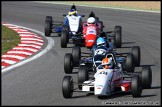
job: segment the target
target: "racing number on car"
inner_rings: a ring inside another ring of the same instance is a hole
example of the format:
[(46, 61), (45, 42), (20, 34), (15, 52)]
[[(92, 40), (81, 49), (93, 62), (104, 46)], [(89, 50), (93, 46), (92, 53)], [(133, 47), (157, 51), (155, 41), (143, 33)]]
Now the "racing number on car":
[(96, 28), (92, 26), (91, 26), (87, 28), (87, 36), (88, 34), (92, 34), (96, 35), (97, 33), (96, 32)]
[(107, 72), (103, 71), (102, 71), (98, 74), (103, 74), (107, 75)]
[(71, 18), (74, 20), (76, 20), (76, 18), (74, 17)]

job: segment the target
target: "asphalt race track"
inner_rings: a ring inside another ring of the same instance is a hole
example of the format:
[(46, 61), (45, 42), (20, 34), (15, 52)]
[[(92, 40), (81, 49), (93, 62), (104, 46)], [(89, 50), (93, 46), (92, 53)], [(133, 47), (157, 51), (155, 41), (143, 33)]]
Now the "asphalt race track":
[[(161, 75), (161, 65), (160, 48), (161, 44), (160, 19), (160, 13), (139, 12), (119, 10), (93, 8), (85, 7), (81, 7), (77, 6), (78, 13), (86, 15), (83, 19), (85, 22), (91, 10), (93, 10), (98, 17), (102, 20), (105, 26), (104, 31), (113, 30), (115, 25), (121, 25), (123, 32), (122, 43), (122, 48), (117, 50), (119, 52), (130, 52), (132, 46), (140, 46), (141, 50), (141, 67), (136, 68), (136, 71), (140, 71), (142, 66), (151, 66), (153, 77), (152, 88), (143, 90), (142, 96), (139, 98), (133, 98), (131, 94), (116, 94), (102, 99), (98, 99), (97, 96), (85, 93), (73, 93), (73, 98), (69, 99), (64, 99), (62, 95), (62, 80), (65, 75), (63, 67), (64, 63), (64, 57), (65, 53), (73, 51), (71, 49), (72, 45), (68, 45), (68, 48), (62, 49), (60, 46), (60, 37), (52, 33), (52, 37), (54, 39), (55, 43), (54, 47), (44, 55), (33, 61), (25, 64), (8, 72), (3, 74), (1, 78), (2, 82), (1, 89), (2, 89), (1, 93), (2, 105), (101, 105), (106, 102), (111, 101), (135, 101), (156, 102), (161, 103)], [(52, 15), (54, 20), (63, 21), (64, 17), (61, 15), (68, 12), (71, 6), (62, 5), (46, 4), (31, 2), (8, 2), (2, 1), (2, 21), (31, 28), (39, 31), (44, 32), (44, 26), (45, 16)], [(77, 80), (77, 67), (72, 75), (75, 82)], [(87, 49), (83, 47), (82, 52), (86, 51)], [(47, 41), (44, 43), (47, 44)]]

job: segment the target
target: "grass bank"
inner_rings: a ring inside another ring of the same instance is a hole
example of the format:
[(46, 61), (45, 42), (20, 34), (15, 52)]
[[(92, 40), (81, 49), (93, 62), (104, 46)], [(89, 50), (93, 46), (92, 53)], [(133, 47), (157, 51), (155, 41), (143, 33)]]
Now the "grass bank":
[(8, 51), (9, 51), (13, 48), (19, 44), (21, 39), (18, 33), (10, 29), (5, 26), (1, 25), (1, 32), (2, 30), (1, 35), (1, 55), (2, 55)]

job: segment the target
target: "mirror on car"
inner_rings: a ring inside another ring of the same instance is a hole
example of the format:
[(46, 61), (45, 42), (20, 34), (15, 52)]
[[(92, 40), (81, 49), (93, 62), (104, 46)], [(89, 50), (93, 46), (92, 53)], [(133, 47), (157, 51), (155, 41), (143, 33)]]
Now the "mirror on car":
[(66, 15), (67, 14), (63, 14), (64, 18)]
[(81, 15), (81, 17), (85, 17), (85, 15)]

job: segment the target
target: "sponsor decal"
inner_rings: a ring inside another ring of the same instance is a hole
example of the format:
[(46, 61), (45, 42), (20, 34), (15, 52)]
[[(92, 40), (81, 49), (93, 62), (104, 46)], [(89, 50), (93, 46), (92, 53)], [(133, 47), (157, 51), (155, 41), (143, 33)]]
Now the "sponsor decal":
[(98, 90), (99, 89), (100, 89), (104, 86), (102, 85), (98, 85), (96, 86)]
[(94, 42), (94, 40), (87, 40), (87, 42)]

